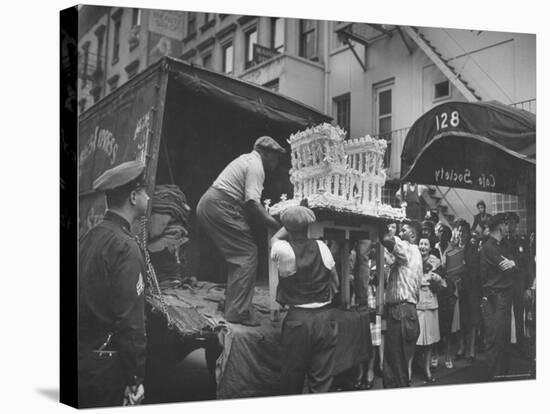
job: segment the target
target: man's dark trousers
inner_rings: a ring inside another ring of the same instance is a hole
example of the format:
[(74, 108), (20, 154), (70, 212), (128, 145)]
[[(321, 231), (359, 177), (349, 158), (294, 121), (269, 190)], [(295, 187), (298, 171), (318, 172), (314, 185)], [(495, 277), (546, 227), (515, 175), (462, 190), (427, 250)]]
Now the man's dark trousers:
[(302, 393), (306, 376), (308, 391), (311, 393), (328, 392), (332, 384), (334, 365), (334, 360), (338, 331), (337, 322), (334, 315), (334, 310), (328, 307), (318, 309), (291, 308), (284, 320), (282, 331), (282, 361), (281, 394), (298, 394)]
[(513, 298), (513, 287), (505, 289), (495, 290), (488, 294), (487, 299), (482, 301), (482, 310), (485, 327), (485, 333), (487, 345), (486, 356), (489, 380), (497, 379), (501, 376), (506, 375), (508, 367), (508, 357), (507, 353), (510, 342), (511, 328), (511, 309)]
[(525, 290), (522, 280), (518, 280), (514, 282), (513, 293), (513, 307), (515, 323), (517, 344), (520, 348), (524, 346), (524, 324), (523, 317), (525, 305), (524, 304), (524, 296)]
[(409, 303), (403, 303), (394, 305), (387, 305), (385, 346), (384, 353), (383, 382), (384, 388), (406, 387), (410, 385), (408, 369), (409, 360), (413, 357), (416, 344), (420, 331), (420, 328), (415, 304)]

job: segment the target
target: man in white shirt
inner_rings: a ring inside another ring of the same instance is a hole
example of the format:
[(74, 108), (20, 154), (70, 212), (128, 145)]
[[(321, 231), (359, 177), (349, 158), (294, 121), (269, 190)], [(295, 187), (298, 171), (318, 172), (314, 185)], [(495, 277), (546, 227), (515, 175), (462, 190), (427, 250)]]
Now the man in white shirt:
[(279, 282), (277, 290), (277, 302), (290, 308), (284, 320), (282, 330), (282, 365), (281, 394), (298, 394), (302, 392), (306, 375), (309, 393), (328, 392), (332, 384), (335, 350), (338, 330), (337, 323), (331, 303), (338, 287), (338, 277), (336, 272), (334, 259), (329, 249), (323, 242), (307, 238), (308, 225), (315, 221), (315, 215), (310, 209), (300, 206), (287, 208), (281, 215), (281, 220), (284, 226), (271, 240), (271, 258), (276, 265), (279, 273)]
[(202, 228), (210, 237), (227, 263), (228, 275), (225, 297), (225, 317), (228, 322), (252, 326), (259, 325), (252, 309), (252, 301), (257, 270), (258, 256), (257, 248), (251, 231), (250, 220), (263, 226), (279, 230), (280, 224), (270, 216), (260, 202), (265, 176), (265, 170), (274, 170), (277, 166), (280, 154), (286, 152), (274, 139), (266, 136), (257, 139), (252, 152), (240, 156), (227, 165), (197, 204), (197, 219)]

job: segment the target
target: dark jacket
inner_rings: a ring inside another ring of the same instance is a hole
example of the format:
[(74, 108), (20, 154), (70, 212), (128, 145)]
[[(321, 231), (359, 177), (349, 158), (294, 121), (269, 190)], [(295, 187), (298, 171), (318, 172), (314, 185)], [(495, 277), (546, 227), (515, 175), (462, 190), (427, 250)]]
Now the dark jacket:
[(144, 304), (146, 275), (144, 261), (139, 247), (130, 230), (130, 224), (120, 216), (111, 212), (107, 212), (103, 221), (80, 238), (79, 249), (79, 359), (85, 358), (105, 342), (109, 333), (113, 334), (112, 339), (105, 349), (117, 351), (123, 367), (128, 384), (141, 383), (144, 377), (146, 353), (146, 342)]

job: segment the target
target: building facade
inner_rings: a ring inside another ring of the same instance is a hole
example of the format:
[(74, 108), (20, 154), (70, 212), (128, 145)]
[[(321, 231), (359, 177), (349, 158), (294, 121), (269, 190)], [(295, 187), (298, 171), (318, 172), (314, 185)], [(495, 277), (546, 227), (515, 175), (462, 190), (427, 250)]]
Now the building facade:
[[(197, 65), (264, 86), (333, 116), (336, 123), (345, 129), (352, 138), (369, 134), (389, 141), (386, 159), (388, 180), (383, 201), (395, 204), (400, 172), (400, 155), (407, 132), (416, 119), (434, 106), (449, 100), (495, 100), (536, 112), (535, 35), (528, 34), (386, 25), (240, 15), (84, 6), (80, 9), (82, 34), (79, 38), (80, 63), (85, 70), (79, 85), (79, 106), (82, 111), (163, 55), (174, 56)], [(520, 229), (527, 232), (526, 202), (519, 197), (453, 189), (421, 187), (420, 194), (428, 207), (440, 210), (442, 218), (450, 221), (457, 216), (472, 221), (477, 201), (484, 200), (491, 211), (517, 210), (522, 218)]]

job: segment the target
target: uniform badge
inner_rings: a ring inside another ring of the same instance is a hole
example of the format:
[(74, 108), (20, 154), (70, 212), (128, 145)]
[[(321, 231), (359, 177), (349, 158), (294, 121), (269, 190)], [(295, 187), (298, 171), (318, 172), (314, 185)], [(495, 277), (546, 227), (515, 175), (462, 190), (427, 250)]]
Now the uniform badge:
[(136, 289), (138, 297), (139, 296), (143, 293), (144, 289), (144, 284), (141, 272), (140, 272), (139, 276), (138, 281), (136, 284)]

